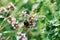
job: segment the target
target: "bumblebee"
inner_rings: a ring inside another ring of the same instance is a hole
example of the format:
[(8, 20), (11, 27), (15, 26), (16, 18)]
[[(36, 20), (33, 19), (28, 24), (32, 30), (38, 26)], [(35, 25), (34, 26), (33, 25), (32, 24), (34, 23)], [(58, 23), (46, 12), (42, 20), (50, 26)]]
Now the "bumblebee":
[(29, 28), (29, 23), (26, 19), (24, 22), (24, 26), (28, 28)]

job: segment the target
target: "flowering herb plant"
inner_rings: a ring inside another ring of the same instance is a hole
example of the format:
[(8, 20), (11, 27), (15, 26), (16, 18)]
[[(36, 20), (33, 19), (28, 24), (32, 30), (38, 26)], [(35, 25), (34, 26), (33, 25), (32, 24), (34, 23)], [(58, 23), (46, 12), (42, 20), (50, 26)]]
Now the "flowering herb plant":
[(60, 17), (59, 19), (60, 15), (60, 7), (59, 9), (60, 5), (60, 1), (59, 3), (60, 0), (0, 0), (0, 40), (60, 40)]

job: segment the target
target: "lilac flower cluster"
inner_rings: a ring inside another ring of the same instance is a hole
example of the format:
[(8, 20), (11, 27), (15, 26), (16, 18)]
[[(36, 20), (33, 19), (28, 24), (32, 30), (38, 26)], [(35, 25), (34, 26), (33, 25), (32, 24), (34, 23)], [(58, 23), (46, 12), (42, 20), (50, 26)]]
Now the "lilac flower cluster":
[(26, 35), (20, 32), (17, 32), (17, 34), (16, 39), (19, 40), (27, 40), (27, 39)]
[(8, 10), (12, 10), (16, 9), (12, 2), (8, 3), (7, 7), (0, 7), (0, 12), (7, 12)]

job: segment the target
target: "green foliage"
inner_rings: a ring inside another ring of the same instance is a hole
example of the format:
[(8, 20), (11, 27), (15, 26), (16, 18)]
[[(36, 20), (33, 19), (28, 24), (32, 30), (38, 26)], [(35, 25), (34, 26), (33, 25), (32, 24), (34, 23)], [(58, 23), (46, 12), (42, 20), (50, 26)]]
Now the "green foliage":
[[(5, 37), (7, 39), (9, 37), (10, 37), (9, 40), (16, 40), (16, 33), (19, 32), (25, 33), (29, 35), (27, 37), (28, 39), (29, 40), (60, 40), (60, 0), (38, 0), (40, 1), (36, 0), (28, 0), (27, 3), (24, 3), (24, 0), (0, 0), (0, 4), (1, 8), (2, 6), (6, 7), (6, 5), (10, 2), (14, 2), (12, 3), (16, 6), (16, 10), (12, 11), (10, 11), (7, 13), (8, 12), (4, 13), (6, 12), (0, 13), (0, 15), (4, 15), (2, 16), (7, 17), (7, 15), (10, 16), (8, 15), (12, 15), (20, 22), (18, 23), (22, 22), (21, 17), (18, 16), (20, 15), (22, 10), (27, 12), (27, 14), (30, 14), (32, 10), (32, 6), (35, 4), (39, 4), (39, 5), (35, 11), (34, 10), (34, 14), (37, 14), (39, 16), (36, 16), (36, 20), (35, 23), (36, 23), (34, 27), (33, 28), (29, 28), (29, 30), (27, 30), (31, 33), (29, 34), (28, 33), (25, 29), (26, 28), (19, 29), (15, 29), (17, 30), (13, 29), (13, 27), (6, 21), (4, 21), (4, 18), (0, 18), (0, 26), (2, 26), (2, 30), (0, 27), (0, 33), (2, 33), (2, 37)], [(25, 17), (24, 19), (26, 19)], [(5, 1), (5, 2), (4, 3), (4, 1)], [(56, 2), (56, 3), (55, 4), (55, 2)], [(20, 18), (20, 19), (19, 20), (19, 18)], [(6, 32), (6, 33), (5, 34), (5, 32)], [(1, 36), (1, 35), (0, 34), (0, 36)]]

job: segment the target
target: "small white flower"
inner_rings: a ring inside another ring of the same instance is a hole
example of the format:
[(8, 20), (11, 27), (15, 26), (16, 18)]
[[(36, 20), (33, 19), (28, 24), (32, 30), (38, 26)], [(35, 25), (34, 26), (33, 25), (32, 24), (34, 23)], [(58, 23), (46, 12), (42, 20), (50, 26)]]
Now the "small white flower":
[(23, 37), (22, 40), (27, 40), (27, 37)]
[(16, 39), (19, 40), (27, 40), (27, 36), (26, 38), (25, 34), (20, 33), (22, 32), (17, 32), (17, 34)]
[(10, 2), (7, 7), (8, 10), (11, 9), (13, 10), (16, 9), (16, 8), (12, 2)]
[(15, 28), (18, 24), (18, 21), (15, 20), (17, 19), (12, 16), (9, 16), (8, 20), (6, 21), (13, 26), (11, 27), (14, 27), (14, 30)]
[(27, 16), (26, 11), (21, 11), (23, 12), (19, 15), (22, 17), (26, 17)]
[(17, 40), (19, 40), (21, 37), (22, 36), (16, 36)]
[(8, 7), (13, 6), (14, 8), (14, 5), (11, 1), (8, 5)]
[(0, 12), (7, 12), (6, 8), (4, 7), (0, 7)]
[(12, 23), (12, 27), (13, 26), (17, 25), (19, 23), (16, 21), (12, 21), (11, 25)]
[(11, 18), (12, 21), (16, 21), (16, 18), (12, 17)]

